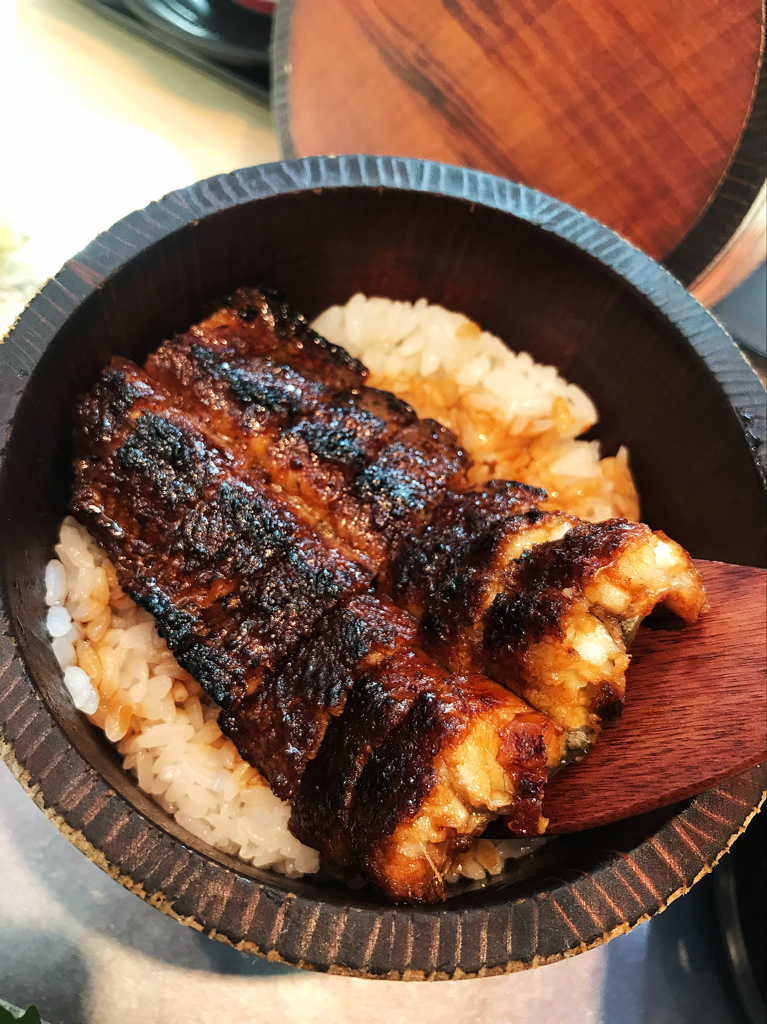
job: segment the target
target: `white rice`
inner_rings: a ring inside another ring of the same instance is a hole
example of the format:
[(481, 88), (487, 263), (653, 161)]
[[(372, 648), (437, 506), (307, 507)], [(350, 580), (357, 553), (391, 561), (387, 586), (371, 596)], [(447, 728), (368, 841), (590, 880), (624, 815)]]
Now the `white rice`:
[(318, 853), (300, 843), (288, 830), (289, 807), (273, 794), (263, 778), (241, 759), (234, 746), (221, 732), (216, 721), (218, 710), (203, 691), (177, 663), (155, 630), (154, 619), (121, 592), (108, 558), (76, 521), (69, 516), (63, 523), (55, 558), (45, 568), (47, 623), (66, 686), (76, 707), (90, 715), (123, 756), (123, 766), (135, 775), (140, 785), (191, 834), (256, 866), (274, 869), (293, 878), (319, 869)]
[[(153, 618), (120, 591), (114, 569), (103, 552), (74, 518), (64, 520), (56, 553), (45, 569), (46, 626), (72, 702), (116, 744), (126, 770), (133, 773), (140, 787), (194, 836), (253, 865), (296, 877), (319, 870), (318, 853), (297, 841), (288, 830), (289, 805), (279, 800), (256, 770), (245, 763), (217, 725), (218, 708), (176, 661), (156, 632)], [(526, 353), (515, 354), (465, 317), (420, 300), (413, 304), (356, 295), (343, 307), (330, 307), (315, 322), (316, 329), (360, 358), (371, 371), (370, 384), (390, 388), (412, 403), (420, 415), (433, 415), (451, 427), (475, 460), (477, 478), (511, 477), (547, 487), (562, 508), (593, 518), (626, 513), (635, 497), (625, 455), (601, 460), (597, 443), (578, 441), (576, 436), (596, 421), (596, 411), (588, 396), (549, 367), (540, 366)], [(542, 840), (479, 841), (447, 880), (462, 876), (478, 880), (500, 872), (506, 860), (530, 853)], [(522, 468), (526, 476), (510, 472)]]
[(639, 508), (625, 448), (612, 457), (602, 458), (599, 442), (580, 440), (579, 436), (597, 422), (597, 412), (586, 392), (564, 379), (555, 368), (536, 363), (527, 351), (515, 352), (463, 315), (422, 300), (410, 303), (356, 294), (343, 306), (329, 307), (312, 323), (316, 330), (360, 359), (370, 370), (369, 384), (392, 391), (410, 403), (421, 416), (435, 418), (453, 431), (475, 461), (470, 482), (482, 482), (491, 478), (519, 480), (548, 490), (547, 507), (567, 511), (592, 521), (617, 515), (638, 520)]
[(552, 427), (552, 399), (561, 397), (573, 416), (567, 432), (572, 439), (596, 423), (598, 414), (591, 400), (582, 389), (564, 380), (553, 367), (537, 364), (527, 352), (514, 353), (497, 337), (482, 330), (464, 315), (430, 304), (423, 298), (414, 303), (366, 296), (358, 292), (343, 306), (330, 306), (313, 323), (314, 329), (334, 343), (342, 346), (366, 365), (374, 377), (401, 378), (450, 378), (475, 408), (489, 411), (516, 434), (543, 433)]

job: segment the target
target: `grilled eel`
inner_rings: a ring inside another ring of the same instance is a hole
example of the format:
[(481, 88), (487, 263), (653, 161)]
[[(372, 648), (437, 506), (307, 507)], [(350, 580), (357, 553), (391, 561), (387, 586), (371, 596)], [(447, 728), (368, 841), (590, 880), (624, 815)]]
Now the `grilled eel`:
[(420, 649), (413, 617), (373, 591), (373, 576), (320, 536), (281, 495), (260, 478), (243, 469), (221, 438), (174, 405), (174, 397), (132, 363), (117, 359), (76, 409), (73, 513), (110, 555), (124, 590), (155, 617), (159, 631), (179, 661), (221, 705), (219, 723), (248, 761), (262, 771), (277, 794), (292, 803), (291, 831), (341, 869), (361, 871), (393, 900), (416, 902), (445, 898), (444, 875), (492, 818), (503, 814), (517, 833), (537, 835), (545, 828), (540, 805), (547, 772), (563, 755), (563, 731), (507, 690), (481, 675), (454, 676)]
[(411, 407), (390, 393), (365, 387), (366, 367), (312, 331), (303, 318), (269, 290), (240, 289), (204, 322), (161, 346), (147, 361), (146, 370), (172, 393), (185, 408), (210, 424), (251, 467), (258, 467), (290, 494), (299, 497), (314, 514), (314, 525), (329, 532), (354, 552), (356, 560), (375, 571), (388, 556), (393, 542), (405, 529), (414, 527), (449, 487), (462, 486), (470, 460), (451, 432), (432, 420), (419, 420)]
[(240, 289), (206, 320), (165, 344), (148, 360), (148, 370), (172, 392), (183, 407), (211, 424), (244, 462), (302, 501), (315, 526), (377, 575), (379, 587), (422, 622), (421, 641), (429, 652), (452, 671), (488, 673), (566, 728), (571, 747), (587, 746), (603, 721), (619, 715), (624, 701), (628, 648), (641, 620), (660, 602), (689, 622), (706, 607), (701, 581), (685, 551), (666, 536), (643, 525), (617, 519), (595, 524), (539, 508), (548, 498), (543, 490), (498, 480), (476, 490), (463, 490), (469, 459), (452, 434), (431, 420), (419, 420), (412, 409), (394, 396), (366, 386), (364, 366), (311, 330), (305, 320), (270, 290)]
[[(417, 538), (403, 538), (383, 572), (383, 588), (420, 620), (423, 646), (453, 671), (481, 670), (508, 685), (568, 731), (568, 746), (582, 749), (594, 740), (602, 721), (620, 716), (625, 695), (628, 647), (642, 620), (660, 603), (686, 621), (694, 621), (706, 606), (701, 579), (686, 551), (659, 531), (620, 518), (592, 524), (562, 513), (541, 510), (535, 503), (542, 494), (522, 485), (500, 483), (475, 492), (447, 495)], [(512, 506), (500, 514), (497, 505)]]

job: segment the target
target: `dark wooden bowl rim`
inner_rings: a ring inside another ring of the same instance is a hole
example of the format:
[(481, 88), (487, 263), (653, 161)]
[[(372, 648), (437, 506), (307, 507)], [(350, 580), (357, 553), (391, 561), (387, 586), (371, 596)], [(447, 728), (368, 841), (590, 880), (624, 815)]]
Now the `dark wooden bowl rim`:
[[(486, 889), (475, 904), (462, 898), (439, 907), (395, 908), (348, 895), (312, 897), (310, 887), (255, 871), (192, 840), (184, 844), (118, 794), (76, 750), (42, 698), (17, 649), (5, 593), (0, 638), (0, 753), (22, 785), (64, 835), (112, 877), (169, 915), (235, 947), (305, 968), (368, 978), (445, 979), (487, 976), (542, 965), (600, 944), (662, 910), (711, 868), (748, 824), (764, 798), (765, 769), (762, 765), (702, 794), (650, 834), (642, 834), (630, 852), (612, 854), (592, 870), (554, 881), (521, 896)], [(69, 261), (29, 304), (0, 348), (0, 459), (13, 429), (14, 414), (27, 379), (66, 320), (132, 258), (165, 237), (213, 213), (278, 193), (351, 187), (432, 192), (503, 210), (575, 244), (649, 299), (703, 359), (753, 438), (754, 459), (764, 476), (765, 411), (763, 390), (738, 350), (715, 321), (667, 272), (610, 230), (576, 210), (534, 190), (486, 174), (418, 160), (345, 156), (308, 158), (247, 168), (186, 187), (124, 218)]]

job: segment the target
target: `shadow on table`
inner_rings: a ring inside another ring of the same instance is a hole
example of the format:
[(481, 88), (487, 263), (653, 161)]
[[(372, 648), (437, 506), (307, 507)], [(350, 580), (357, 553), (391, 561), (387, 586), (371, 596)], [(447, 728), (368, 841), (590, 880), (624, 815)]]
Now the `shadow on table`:
[(240, 975), (253, 977), (292, 974), (303, 977), (304, 973), (297, 968), (284, 964), (273, 962), (240, 951), (195, 932), (202, 948), (203, 955), (207, 958), (210, 970), (222, 975)]
[(730, 977), (714, 905), (712, 879), (709, 875), (688, 894), (674, 902), (664, 913), (626, 935), (616, 939), (607, 946), (607, 965), (603, 987), (602, 1024), (748, 1024)]
[(0, 938), (0, 955), (2, 959), (2, 997), (22, 1009), (34, 1004), (47, 1024), (74, 1024), (85, 1020), (88, 1001), (89, 976), (88, 969), (77, 946), (61, 935), (28, 928), (5, 927)]

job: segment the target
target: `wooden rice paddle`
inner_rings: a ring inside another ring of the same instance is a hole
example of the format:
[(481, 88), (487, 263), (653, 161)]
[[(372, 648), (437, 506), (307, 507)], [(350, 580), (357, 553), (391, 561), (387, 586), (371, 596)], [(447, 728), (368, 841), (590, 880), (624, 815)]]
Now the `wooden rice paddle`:
[(695, 625), (668, 629), (641, 628), (633, 645), (623, 715), (618, 721), (605, 725), (598, 742), (582, 763), (561, 771), (548, 783), (543, 809), (549, 820), (548, 833), (573, 832), (623, 819), (688, 798), (767, 758), (767, 574), (765, 570), (708, 561), (696, 561), (706, 587), (710, 609)]

